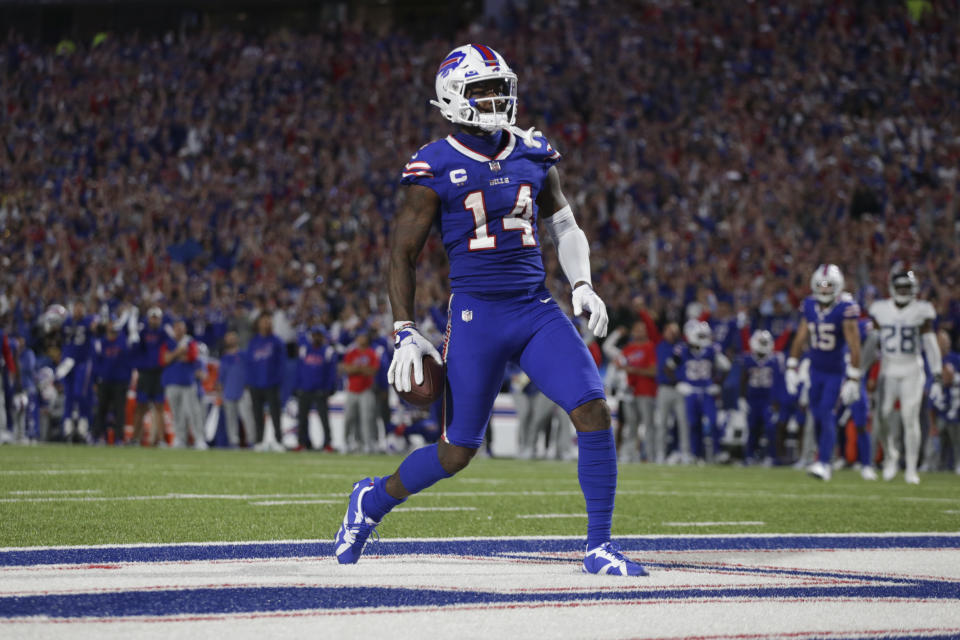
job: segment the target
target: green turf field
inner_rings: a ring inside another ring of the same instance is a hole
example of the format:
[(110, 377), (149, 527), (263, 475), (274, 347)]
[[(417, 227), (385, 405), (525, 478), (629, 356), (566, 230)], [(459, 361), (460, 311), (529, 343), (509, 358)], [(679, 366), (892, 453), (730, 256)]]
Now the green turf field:
[[(272, 454), (221, 450), (202, 451), (52, 446), (0, 447), (0, 546), (69, 545), (155, 542), (230, 541), (332, 538), (342, 517), (351, 483), (364, 476), (392, 472), (400, 457), (367, 457), (309, 453)], [(899, 475), (892, 483), (865, 483), (854, 471), (841, 471), (826, 485), (789, 468), (621, 466), (614, 534), (877, 532), (960, 531), (960, 476), (943, 473), (922, 475), (921, 486), (907, 486)], [(384, 537), (575, 535), (585, 531), (584, 507), (576, 476), (576, 463), (477, 459), (465, 471), (413, 498), (389, 516), (379, 530)], [(742, 523), (698, 526), (669, 523)]]

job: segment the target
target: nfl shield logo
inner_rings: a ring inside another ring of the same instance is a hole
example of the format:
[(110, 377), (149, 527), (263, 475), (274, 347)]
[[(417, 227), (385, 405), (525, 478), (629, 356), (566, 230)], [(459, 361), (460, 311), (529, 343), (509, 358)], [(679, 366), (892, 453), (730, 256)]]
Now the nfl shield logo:
[(498, 161), (491, 161), (488, 163), (489, 167), (492, 172), (499, 172), (501, 169), (500, 165)]
[(464, 322), (468, 322), (472, 321), (473, 315), (472, 310), (466, 309), (461, 311), (461, 318)]

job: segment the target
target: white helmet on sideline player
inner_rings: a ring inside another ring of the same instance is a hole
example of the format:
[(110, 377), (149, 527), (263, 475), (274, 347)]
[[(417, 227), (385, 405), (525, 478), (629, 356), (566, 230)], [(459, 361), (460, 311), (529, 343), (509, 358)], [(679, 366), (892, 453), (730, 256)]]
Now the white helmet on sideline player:
[(845, 281), (842, 273), (839, 267), (834, 264), (820, 264), (814, 272), (811, 278), (811, 289), (815, 298), (822, 304), (826, 305), (833, 303), (844, 289)]
[[(478, 128), (490, 132), (514, 125), (517, 111), (517, 77), (500, 54), (485, 45), (472, 44), (459, 47), (450, 52), (438, 68), (435, 84), (437, 99), (430, 103), (439, 108), (443, 117), (455, 124)], [(471, 84), (499, 80), (498, 95), (478, 98), (467, 98), (467, 89)], [(492, 106), (491, 111), (483, 111), (477, 108), (484, 101)]]
[(897, 263), (891, 271), (889, 278), (889, 292), (895, 303), (899, 305), (906, 305), (917, 297), (919, 285), (914, 272)]
[(752, 335), (749, 340), (750, 351), (754, 354), (760, 357), (764, 357), (770, 354), (773, 350), (774, 342), (771, 333), (765, 330), (757, 330)]
[(684, 335), (687, 341), (691, 346), (701, 348), (709, 346), (712, 341), (712, 332), (707, 322), (691, 319), (686, 322), (684, 326)]

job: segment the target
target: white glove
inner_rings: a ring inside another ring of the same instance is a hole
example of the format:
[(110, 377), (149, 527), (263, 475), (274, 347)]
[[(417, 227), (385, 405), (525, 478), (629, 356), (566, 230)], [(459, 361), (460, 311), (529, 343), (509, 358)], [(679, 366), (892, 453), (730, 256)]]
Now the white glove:
[(676, 389), (681, 395), (686, 396), (693, 394), (693, 386), (686, 382), (678, 382), (676, 385)]
[(61, 380), (67, 376), (74, 366), (75, 362), (72, 358), (67, 357), (62, 360), (56, 368), (55, 373), (56, 380)]
[[(388, 384), (393, 385), (397, 391), (410, 392), (414, 383), (423, 384), (423, 368), (422, 359), (424, 355), (432, 356), (441, 367), (443, 362), (439, 353), (432, 343), (421, 335), (414, 324), (409, 322), (396, 322), (395, 327), (395, 348), (393, 356), (387, 375)], [(412, 365), (413, 375), (411, 379), (410, 370)]]
[(720, 395), (721, 391), (721, 386), (717, 384), (710, 384), (706, 390), (708, 394), (715, 397)]
[(860, 397), (860, 380), (845, 379), (841, 386), (840, 395), (841, 403), (846, 406), (848, 406), (856, 402)]
[(847, 407), (857, 401), (860, 397), (860, 383), (861, 373), (859, 369), (848, 365), (845, 373), (846, 377), (841, 386), (840, 395), (841, 403)]
[(798, 369), (798, 363), (796, 359), (791, 357), (787, 361), (787, 368), (785, 374), (785, 382), (787, 393), (790, 395), (796, 395), (798, 391), (800, 382), (800, 375)]
[(936, 376), (932, 384), (928, 394), (930, 400), (933, 405), (939, 405), (943, 398), (943, 387), (938, 375)]
[(749, 411), (748, 403), (746, 399), (741, 397), (738, 401), (738, 410), (745, 415), (747, 415)]
[(572, 295), (572, 303), (574, 315), (579, 317), (585, 309), (590, 313), (588, 328), (598, 337), (603, 337), (607, 334), (608, 318), (605, 304), (589, 284), (574, 288)]

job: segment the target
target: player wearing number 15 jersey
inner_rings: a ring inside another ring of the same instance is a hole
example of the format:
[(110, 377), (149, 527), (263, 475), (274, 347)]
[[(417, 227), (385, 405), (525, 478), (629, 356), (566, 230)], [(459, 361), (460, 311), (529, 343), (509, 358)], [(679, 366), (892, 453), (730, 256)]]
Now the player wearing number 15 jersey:
[[(399, 390), (410, 390), (412, 380), (422, 382), (422, 357), (433, 357), (447, 366), (441, 442), (413, 451), (390, 476), (356, 482), (342, 526), (336, 536), (334, 553), (340, 563), (356, 563), (368, 536), (385, 514), (408, 497), (465, 468), (481, 443), (508, 362), (516, 363), (546, 396), (567, 410), (578, 433), (578, 474), (588, 514), (586, 555), (582, 567), (584, 572), (623, 575), (646, 575), (644, 568), (625, 557), (610, 540), (617, 472), (616, 453), (603, 387), (597, 368), (577, 331), (547, 290), (537, 231), (538, 216), (555, 244), (561, 266), (572, 287), (573, 312), (589, 311), (588, 327), (598, 338), (606, 334), (607, 310), (591, 285), (589, 246), (562, 191), (556, 164), (561, 157), (541, 134), (514, 127), (517, 108), (517, 78), (500, 54), (486, 46), (475, 44), (455, 48), (440, 64), (435, 81), (437, 100), (431, 102), (455, 126), (453, 134), (420, 148), (404, 167), (400, 183), (406, 185), (406, 199), (393, 222), (388, 287), (395, 324), (395, 349), (387, 379)], [(433, 225), (437, 225), (450, 262), (451, 295), (442, 357), (414, 325), (415, 262)]]
[(818, 266), (811, 278), (812, 295), (804, 299), (801, 319), (791, 347), (785, 379), (788, 393), (795, 394), (799, 383), (798, 359), (809, 339), (810, 368), (809, 405), (818, 434), (818, 459), (808, 469), (809, 473), (826, 481), (831, 477), (831, 460), (836, 443), (836, 425), (842, 407), (854, 403), (860, 395), (860, 341), (858, 323), (859, 307), (849, 294), (843, 293), (844, 279), (839, 267), (831, 263)]
[[(941, 376), (942, 358), (933, 328), (936, 312), (929, 302), (916, 299), (918, 288), (916, 277), (912, 271), (896, 266), (890, 274), (889, 283), (890, 298), (874, 302), (868, 311), (879, 332), (873, 338), (879, 341), (881, 397), (880, 418), (888, 426), (896, 402), (899, 398), (904, 435), (905, 461), (905, 481), (912, 484), (920, 483), (917, 468), (921, 439), (920, 414), (924, 390), (925, 375), (921, 352), (926, 355), (928, 365), (934, 377), (934, 382), (930, 392), (931, 399), (936, 403), (942, 394)], [(887, 430), (887, 438), (884, 444), (885, 456), (883, 474), (884, 480), (890, 480), (897, 474), (899, 454), (896, 437)]]

